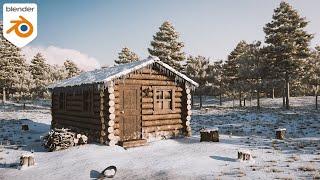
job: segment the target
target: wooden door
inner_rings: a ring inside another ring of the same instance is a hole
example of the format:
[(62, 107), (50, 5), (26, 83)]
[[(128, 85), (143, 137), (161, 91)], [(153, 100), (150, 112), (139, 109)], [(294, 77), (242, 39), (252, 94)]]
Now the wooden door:
[(142, 130), (141, 125), (141, 103), (140, 86), (123, 85), (119, 87), (120, 91), (120, 124), (121, 140), (124, 141), (130, 140), (141, 139)]

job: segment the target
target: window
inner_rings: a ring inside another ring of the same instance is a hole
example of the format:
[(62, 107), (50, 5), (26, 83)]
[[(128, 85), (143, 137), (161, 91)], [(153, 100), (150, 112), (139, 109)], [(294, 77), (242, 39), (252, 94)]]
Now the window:
[(83, 90), (83, 111), (86, 112), (92, 112), (92, 90), (90, 89), (86, 89), (88, 90)]
[(59, 110), (65, 110), (65, 94), (62, 92), (60, 92), (59, 97)]
[(154, 113), (156, 114), (160, 114), (169, 113), (173, 111), (174, 111), (174, 90), (173, 88), (163, 87), (155, 87), (154, 90)]

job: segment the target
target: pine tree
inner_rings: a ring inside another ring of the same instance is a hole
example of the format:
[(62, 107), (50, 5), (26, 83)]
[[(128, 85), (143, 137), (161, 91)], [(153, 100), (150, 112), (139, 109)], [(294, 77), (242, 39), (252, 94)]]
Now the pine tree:
[(70, 60), (66, 60), (64, 63), (65, 68), (67, 72), (67, 78), (70, 78), (80, 74), (81, 72), (77, 66), (74, 62)]
[(47, 90), (46, 88), (50, 81), (50, 77), (48, 65), (47, 65), (43, 56), (39, 53), (37, 53), (33, 58), (31, 61), (30, 70), (31, 73), (35, 83), (35, 87), (32, 90), (32, 92), (36, 97), (43, 98)]
[(245, 91), (250, 91), (251, 95), (253, 90), (256, 92), (257, 96), (257, 108), (260, 109), (260, 94), (262, 90), (264, 83), (266, 80), (269, 69), (267, 64), (268, 64), (267, 58), (266, 58), (264, 53), (263, 52), (263, 48), (260, 48), (261, 42), (258, 41), (247, 45), (246, 50), (239, 58), (239, 68), (238, 72), (239, 80), (240, 78), (247, 88)]
[(205, 89), (208, 82), (208, 73), (209, 59), (205, 57), (201, 56), (195, 56), (197, 57), (190, 56), (187, 58), (187, 62), (185, 66), (185, 71), (187, 75), (199, 83), (199, 87), (197, 88), (196, 93), (199, 94), (200, 98), (200, 108), (202, 108), (202, 97)]
[(226, 79), (226, 81), (228, 88), (232, 93), (233, 98), (234, 100), (236, 91), (240, 92), (239, 93), (239, 105), (242, 106), (242, 95), (244, 86), (244, 82), (242, 80), (239, 76), (239, 60), (242, 55), (247, 51), (248, 45), (245, 41), (244, 42), (243, 40), (239, 42), (235, 48), (230, 54), (225, 64), (224, 65), (224, 72)]
[(12, 98), (14, 94), (19, 94), (21, 93), (19, 89), (18, 88), (21, 77), (22, 71), (23, 73), (25, 66), (26, 68), (26, 63), (22, 55), (21, 54), (21, 50), (17, 47), (12, 44), (3, 37), (3, 27), (1, 21), (0, 23), (0, 88), (6, 93), (11, 95)]
[[(225, 79), (223, 68), (223, 60), (215, 62), (213, 64), (208, 66), (208, 71), (207, 69), (208, 75), (208, 82), (212, 84), (213, 91), (216, 92), (217, 91), (219, 95), (219, 104), (221, 107), (222, 103), (222, 96), (225, 90), (224, 89), (225, 83), (224, 85)], [(215, 94), (217, 93), (213, 93)]]
[(182, 70), (182, 67), (180, 63), (185, 60), (185, 55), (183, 51), (182, 53), (182, 48), (185, 47), (183, 43), (179, 41), (179, 35), (178, 33), (170, 22), (166, 21), (161, 25), (158, 32), (153, 36), (153, 41), (151, 41), (151, 48), (148, 48), (149, 53), (153, 56), (157, 56), (163, 62), (168, 64), (178, 70)]
[(116, 60), (115, 61), (116, 64), (121, 64), (128, 63), (136, 61), (140, 60), (139, 59), (138, 55), (130, 50), (129, 48), (125, 47), (120, 51), (122, 52), (118, 53), (118, 59)]
[(318, 109), (318, 93), (320, 82), (320, 46), (317, 46), (315, 51), (312, 52), (312, 54), (307, 60), (305, 68), (305, 74), (302, 81), (309, 85), (313, 86), (313, 89), (315, 97), (315, 108)]
[(64, 66), (54, 65), (49, 65), (48, 68), (49, 66), (50, 82), (50, 83), (54, 83), (58, 81), (60, 81), (66, 79), (68, 75), (66, 70)]
[(269, 58), (274, 59), (273, 66), (273, 70), (284, 80), (285, 84), (286, 108), (289, 109), (289, 101), (290, 91), (289, 86), (290, 82), (294, 80), (301, 69), (302, 59), (308, 57), (309, 53), (309, 44), (313, 36), (307, 33), (304, 29), (307, 26), (308, 22), (298, 14), (298, 13), (291, 5), (286, 2), (281, 2), (279, 7), (275, 9), (271, 22), (266, 24), (264, 28), (264, 31), (266, 35), (265, 41), (269, 46)]

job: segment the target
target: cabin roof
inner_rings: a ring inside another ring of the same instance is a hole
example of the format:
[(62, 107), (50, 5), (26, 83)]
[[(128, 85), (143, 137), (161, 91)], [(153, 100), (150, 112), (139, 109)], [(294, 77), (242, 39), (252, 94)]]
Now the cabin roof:
[(123, 64), (111, 67), (99, 69), (82, 73), (80, 75), (64, 80), (61, 81), (51, 85), (47, 88), (52, 89), (59, 87), (76, 86), (78, 86), (83, 84), (104, 83), (105, 83), (121, 77), (147, 66), (155, 63), (161, 67), (166, 69), (167, 71), (168, 69), (171, 74), (174, 74), (176, 78), (181, 79), (188, 82), (193, 86), (198, 87), (198, 83), (189, 78), (185, 75), (179, 72), (167, 64), (162, 62), (156, 57), (150, 57), (148, 58), (140, 61), (136, 61), (131, 63)]

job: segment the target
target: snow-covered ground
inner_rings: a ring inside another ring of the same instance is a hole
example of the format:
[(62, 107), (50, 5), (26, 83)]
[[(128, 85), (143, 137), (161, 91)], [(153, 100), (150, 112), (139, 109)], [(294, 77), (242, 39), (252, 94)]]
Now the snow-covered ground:
[[(46, 152), (41, 146), (40, 136), (44, 135), (49, 130), (51, 118), (49, 107), (28, 105), (25, 110), (16, 104), (9, 105), (4, 109), (0, 106), (0, 143), (4, 144), (0, 148), (0, 179), (96, 179), (101, 171), (108, 166), (114, 165), (119, 169), (114, 179), (272, 179), (276, 178), (283, 179), (305, 179), (320, 178), (320, 111), (315, 111), (313, 105), (314, 101), (313, 97), (305, 97), (301, 98), (292, 98), (291, 102), (293, 106), (291, 110), (281, 110), (282, 99), (262, 99), (262, 108), (259, 112), (253, 107), (232, 108), (232, 102), (227, 102), (221, 107), (217, 106), (217, 100), (206, 99), (205, 104), (209, 109), (195, 110), (192, 120), (193, 137), (180, 139), (171, 139), (153, 142), (146, 146), (125, 150), (120, 147), (110, 147), (97, 144), (90, 144), (56, 152)], [(199, 130), (203, 127), (218, 127), (221, 135), (219, 143), (199, 142)], [(20, 154), (31, 151), (35, 152), (36, 166), (21, 170), (17, 169)], [(237, 151), (240, 149), (250, 150), (254, 158), (252, 162), (241, 162), (237, 160)], [(279, 127), (287, 129), (286, 140), (282, 141), (274, 139), (275, 134), (274, 130)], [(22, 124), (28, 124), (31, 130), (24, 133), (20, 130)]]

